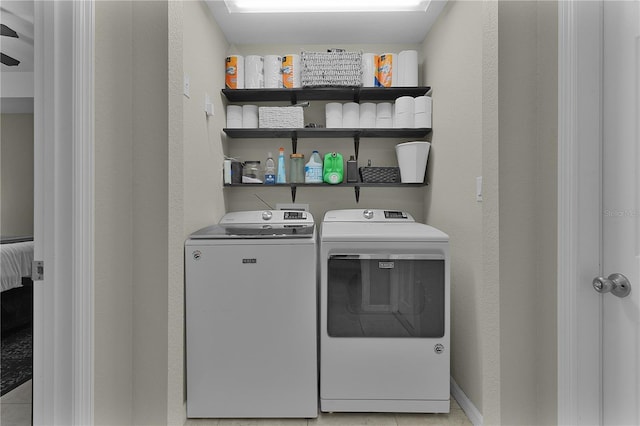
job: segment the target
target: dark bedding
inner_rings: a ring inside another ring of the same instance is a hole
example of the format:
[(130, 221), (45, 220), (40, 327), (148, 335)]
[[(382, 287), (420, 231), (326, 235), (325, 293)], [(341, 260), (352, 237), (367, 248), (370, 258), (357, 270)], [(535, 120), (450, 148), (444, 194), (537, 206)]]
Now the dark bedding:
[[(1, 315), (0, 320), (2, 335), (5, 336), (15, 330), (20, 329), (31, 324), (33, 316), (33, 282), (30, 277), (23, 276), (20, 282), (16, 283), (10, 288), (6, 290), (3, 284), (3, 290), (0, 294)], [(33, 241), (32, 237), (29, 236), (25, 237), (2, 237), (0, 242), (4, 245), (24, 243), (28, 241)], [(3, 262), (5, 260), (4, 255), (5, 255), (3, 250)], [(3, 271), (3, 278), (7, 271)], [(20, 275), (17, 276), (19, 280)]]
[(13, 330), (21, 328), (28, 325), (32, 322), (33, 310), (33, 283), (30, 278), (23, 278), (22, 287), (14, 288), (1, 293), (1, 330), (3, 335)]

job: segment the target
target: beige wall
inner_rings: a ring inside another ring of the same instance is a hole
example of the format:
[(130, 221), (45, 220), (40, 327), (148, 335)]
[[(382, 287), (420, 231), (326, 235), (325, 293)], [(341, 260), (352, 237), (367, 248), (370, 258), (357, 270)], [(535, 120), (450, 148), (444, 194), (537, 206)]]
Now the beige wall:
[(449, 233), (451, 249), (451, 342), (452, 377), (480, 410), (483, 400), (482, 389), (481, 343), (482, 327), (479, 317), (481, 308), (479, 296), (482, 280), (482, 204), (475, 199), (476, 177), (482, 174), (482, 2), (449, 2), (424, 42), (423, 49), (426, 65), (424, 70), (425, 82), (433, 87), (433, 128), (429, 167), (430, 184), (425, 201), (428, 223)]
[(168, 316), (169, 229), (168, 218), (169, 197), (168, 126), (168, 7), (167, 2), (150, 1), (133, 1), (133, 153), (133, 255), (134, 259), (133, 278), (133, 419), (135, 424), (164, 424), (167, 420)]
[(485, 1), (482, 10), (482, 53), (482, 115), (483, 119), (482, 140), (483, 195), (482, 232), (483, 281), (479, 293), (481, 307), (479, 319), (481, 323), (481, 334), (482, 384), (483, 402), (481, 408), (484, 424), (493, 425), (501, 424), (501, 404), (500, 391), (501, 387), (500, 364), (500, 303), (499, 212), (499, 115), (498, 111), (499, 89), (498, 38), (499, 29), (498, 22), (498, 3), (494, 1)]
[(168, 72), (168, 101), (169, 111), (168, 122), (169, 152), (168, 167), (169, 201), (168, 283), (168, 354), (167, 425), (182, 425), (186, 416), (185, 407), (184, 374), (184, 289), (183, 281), (184, 273), (183, 261), (184, 223), (184, 162), (183, 135), (184, 131), (182, 86), (183, 82), (183, 14), (183, 1), (169, 1), (168, 6)]
[(1, 114), (0, 119), (0, 130), (1, 144), (0, 148), (1, 166), (1, 188), (0, 235), (5, 236), (16, 236), (33, 235), (33, 197), (34, 171), (33, 167), (34, 161), (34, 135), (33, 114)]
[[(557, 78), (557, 4), (553, 2), (462, 2), (450, 1), (423, 44), (426, 83), (433, 86), (434, 111), (429, 193), (426, 198), (427, 221), (451, 235), (452, 267), (452, 377), (481, 412), (486, 424), (554, 424), (556, 417), (556, 362), (555, 293)], [(474, 193), (476, 176), (483, 176), (483, 203), (476, 203)]]
[[(184, 28), (183, 55), (184, 73), (190, 76), (190, 97), (183, 96), (184, 113), (184, 233), (185, 237), (199, 229), (217, 222), (226, 211), (222, 186), (222, 166), (224, 158), (222, 128), (226, 127), (226, 114), (221, 91), (224, 87), (225, 71), (224, 62), (229, 45), (212, 16), (207, 5), (199, 1), (186, 1), (184, 5)], [(214, 106), (214, 116), (206, 117), (204, 111), (205, 96), (207, 93)]]
[(133, 193), (133, 168), (132, 147), (133, 143), (132, 54), (132, 4), (125, 2), (96, 2), (95, 23), (96, 27), (95, 50), (95, 325), (94, 333), (95, 345), (95, 395), (94, 404), (96, 425), (131, 424), (133, 419), (133, 366), (132, 362), (133, 342), (133, 217), (132, 213)]
[(167, 66), (168, 60), (167, 3), (153, 2), (96, 2), (96, 220), (95, 379), (95, 424), (164, 424), (167, 418), (168, 303), (167, 299), (168, 249), (168, 133)]
[(558, 402), (557, 383), (557, 308), (557, 267), (558, 177), (558, 5), (555, 1), (539, 2), (537, 12), (538, 37), (537, 56), (538, 79), (537, 150), (536, 155), (537, 169), (535, 189), (536, 203), (536, 226), (539, 231), (536, 241), (537, 279), (536, 307), (537, 339), (535, 350), (536, 356), (537, 383), (536, 392), (537, 419), (539, 424), (552, 425), (557, 423)]
[(502, 422), (508, 424), (554, 424), (556, 420), (556, 304), (557, 118), (557, 4), (553, 2), (528, 2), (501, 2), (499, 8), (500, 146), (499, 150), (500, 198), (500, 274), (501, 382)]

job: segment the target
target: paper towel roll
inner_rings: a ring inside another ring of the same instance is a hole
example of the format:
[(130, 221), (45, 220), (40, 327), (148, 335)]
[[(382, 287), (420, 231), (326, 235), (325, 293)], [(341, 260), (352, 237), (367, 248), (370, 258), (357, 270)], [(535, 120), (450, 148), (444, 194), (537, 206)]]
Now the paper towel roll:
[(409, 96), (404, 96), (396, 99), (395, 104), (393, 123), (393, 128), (414, 128), (414, 104), (415, 102), (413, 97)]
[(231, 89), (244, 89), (244, 57), (239, 55), (231, 55), (226, 57), (225, 62), (225, 84), (226, 88)]
[(327, 103), (325, 108), (326, 120), (326, 128), (343, 128), (343, 107), (341, 103)]
[(300, 55), (296, 54), (287, 54), (282, 57), (282, 66), (283, 86), (286, 88), (297, 88), (301, 87), (301, 60)]
[(284, 87), (283, 85), (282, 72), (282, 56), (278, 55), (265, 55), (264, 58), (264, 88), (280, 88)]
[(376, 104), (372, 103), (361, 103), (360, 106), (360, 112), (359, 127), (364, 128), (376, 128)]
[(228, 128), (243, 128), (243, 110), (242, 106), (238, 105), (227, 105), (227, 109), (226, 126)]
[(264, 59), (262, 56), (254, 55), (250, 55), (245, 57), (245, 88), (250, 89), (260, 88), (264, 88)]
[(375, 87), (376, 83), (376, 76), (378, 64), (378, 55), (371, 53), (364, 53), (362, 56), (362, 87)]
[(258, 105), (242, 105), (242, 128), (258, 128), (259, 121), (258, 110)]
[(414, 111), (414, 128), (432, 128), (432, 98), (427, 96), (420, 96), (415, 98)]
[(418, 52), (415, 50), (408, 50), (406, 51), (401, 51), (398, 56), (398, 63), (399, 67), (398, 71), (398, 80), (397, 82), (399, 87), (414, 87), (418, 86)]
[(360, 127), (360, 104), (353, 102), (349, 102), (344, 104), (343, 105), (343, 122), (342, 126), (345, 128), (356, 128)]
[(376, 128), (392, 128), (393, 126), (392, 103), (383, 102), (376, 105)]
[(378, 64), (376, 78), (376, 87), (397, 87), (398, 83), (398, 55), (394, 53), (385, 53), (378, 56)]

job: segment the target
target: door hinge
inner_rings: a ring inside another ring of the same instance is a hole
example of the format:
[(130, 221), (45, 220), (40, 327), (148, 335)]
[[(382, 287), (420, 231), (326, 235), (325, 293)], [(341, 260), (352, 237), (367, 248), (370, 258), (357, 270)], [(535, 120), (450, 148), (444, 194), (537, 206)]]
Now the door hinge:
[(34, 260), (32, 263), (32, 277), (31, 277), (33, 281), (39, 281), (44, 279), (44, 261)]

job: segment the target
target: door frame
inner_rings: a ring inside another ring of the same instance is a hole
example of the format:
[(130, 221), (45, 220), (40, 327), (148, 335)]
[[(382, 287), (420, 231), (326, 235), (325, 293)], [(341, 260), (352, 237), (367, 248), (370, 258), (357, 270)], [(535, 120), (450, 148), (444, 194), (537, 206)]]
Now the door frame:
[(34, 5), (34, 226), (35, 258), (45, 262), (44, 280), (34, 282), (33, 421), (34, 425), (62, 424), (77, 425), (93, 425), (94, 370), (93, 365), (93, 326), (94, 192), (94, 91), (93, 86), (94, 0), (52, 2), (35, 0)]
[(601, 330), (602, 308), (601, 297), (592, 289), (591, 280), (601, 274), (602, 220), (602, 164), (603, 0), (585, 2), (572, 0), (559, 2), (559, 56), (558, 85), (559, 98), (558, 171), (558, 395), (558, 424), (602, 424), (602, 357)]

